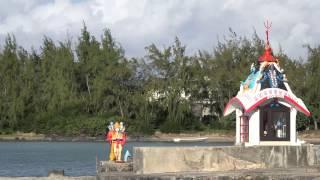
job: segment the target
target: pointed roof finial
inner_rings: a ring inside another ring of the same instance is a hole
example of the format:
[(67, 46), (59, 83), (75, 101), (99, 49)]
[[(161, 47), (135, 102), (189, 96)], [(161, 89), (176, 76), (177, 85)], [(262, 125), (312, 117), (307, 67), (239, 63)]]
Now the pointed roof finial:
[(276, 62), (276, 58), (274, 58), (272, 54), (272, 50), (270, 46), (269, 39), (269, 33), (271, 28), (272, 22), (269, 22), (268, 19), (265, 23), (264, 21), (264, 25), (266, 29), (267, 44), (266, 44), (264, 53), (263, 55), (259, 57), (259, 62), (267, 61), (270, 62)]
[(267, 44), (269, 47), (269, 33), (271, 29), (272, 22), (269, 22), (268, 19), (265, 23), (264, 21), (264, 25), (266, 29)]

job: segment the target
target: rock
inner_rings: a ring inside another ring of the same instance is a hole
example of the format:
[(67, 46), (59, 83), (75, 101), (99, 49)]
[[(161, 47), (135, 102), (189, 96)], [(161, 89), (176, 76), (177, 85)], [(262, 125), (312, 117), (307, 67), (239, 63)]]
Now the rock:
[(48, 177), (57, 176), (64, 176), (64, 170), (50, 170), (48, 173)]
[(133, 163), (131, 162), (121, 162), (107, 161), (100, 161), (100, 164), (98, 168), (98, 173), (107, 172), (129, 172), (133, 171)]

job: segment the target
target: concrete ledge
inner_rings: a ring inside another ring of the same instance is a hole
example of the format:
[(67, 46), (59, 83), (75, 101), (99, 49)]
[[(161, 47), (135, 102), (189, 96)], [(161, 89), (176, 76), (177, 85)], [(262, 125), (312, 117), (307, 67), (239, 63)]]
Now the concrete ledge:
[(133, 169), (136, 174), (168, 173), (173, 172), (201, 172), (224, 171), (231, 171), (247, 169), (285, 168), (314, 167), (319, 161), (320, 153), (316, 153), (316, 150), (320, 148), (309, 145), (305, 145), (301, 146), (259, 146), (247, 147), (237, 146), (215, 147), (138, 147), (134, 148), (133, 163)]
[(112, 172), (132, 172), (133, 170), (133, 166), (132, 162), (128, 162), (118, 163), (111, 161), (100, 161), (100, 163), (97, 170), (99, 172), (97, 173)]
[(97, 177), (98, 180), (132, 180), (136, 179), (141, 180), (180, 180), (184, 179), (191, 180), (223, 180), (244, 179), (242, 180), (249, 179), (258, 179), (262, 180), (267, 179), (265, 180), (274, 179), (316, 179), (320, 177), (320, 173), (318, 168), (282, 168), (278, 169), (263, 169), (247, 170), (227, 171), (223, 172), (219, 171), (215, 172), (194, 172), (172, 173), (168, 173), (146, 174), (136, 174), (132, 172), (116, 173), (117, 172), (100, 174)]
[[(259, 144), (259, 146), (300, 146), (303, 144), (296, 142), (298, 143), (293, 143), (289, 141), (261, 141)], [(250, 146), (249, 144), (248, 146)]]

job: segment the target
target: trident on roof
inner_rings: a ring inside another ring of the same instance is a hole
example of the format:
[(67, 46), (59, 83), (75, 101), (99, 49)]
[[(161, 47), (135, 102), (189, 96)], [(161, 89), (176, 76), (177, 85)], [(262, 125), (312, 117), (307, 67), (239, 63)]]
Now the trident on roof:
[(271, 28), (272, 22), (269, 22), (268, 19), (265, 23), (264, 21), (264, 25), (266, 29), (267, 43), (268, 47), (269, 45), (269, 32)]

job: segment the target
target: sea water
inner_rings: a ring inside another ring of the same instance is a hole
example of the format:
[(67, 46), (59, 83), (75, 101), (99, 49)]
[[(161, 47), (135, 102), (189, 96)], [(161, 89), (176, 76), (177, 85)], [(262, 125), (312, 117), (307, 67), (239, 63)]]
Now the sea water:
[[(96, 157), (100, 160), (106, 160), (108, 157), (109, 146), (107, 143), (99, 142), (0, 142), (0, 176), (47, 176), (49, 170), (64, 170), (66, 176), (87, 176), (96, 174)], [(124, 151), (128, 150), (132, 153), (133, 147), (139, 147), (144, 146), (148, 147), (155, 146), (222, 146), (231, 145), (234, 143), (212, 142), (186, 142), (182, 143), (164, 142), (129, 142), (124, 146)]]

